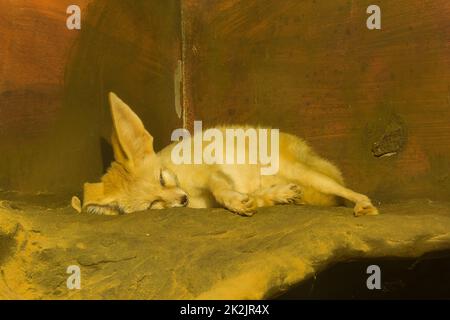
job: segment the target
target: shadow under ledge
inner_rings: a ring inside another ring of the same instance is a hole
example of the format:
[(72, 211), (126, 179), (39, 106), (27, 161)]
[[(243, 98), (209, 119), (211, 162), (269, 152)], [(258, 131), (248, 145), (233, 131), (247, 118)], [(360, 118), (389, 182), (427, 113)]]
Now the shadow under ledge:
[[(450, 250), (427, 253), (419, 258), (404, 258), (390, 257), (375, 259), (360, 259), (356, 261), (341, 262), (334, 265), (314, 276), (289, 289), (285, 292), (273, 298), (279, 300), (311, 299), (315, 300), (330, 299), (362, 299), (366, 300), (373, 299), (441, 299), (450, 300)], [(367, 273), (367, 268), (372, 265), (377, 265), (380, 269), (381, 288), (369, 290), (367, 286), (367, 280), (374, 272)]]

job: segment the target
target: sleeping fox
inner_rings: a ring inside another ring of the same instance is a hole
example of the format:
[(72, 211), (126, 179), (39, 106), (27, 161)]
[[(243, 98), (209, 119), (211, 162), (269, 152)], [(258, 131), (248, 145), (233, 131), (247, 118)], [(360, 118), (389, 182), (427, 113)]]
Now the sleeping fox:
[[(261, 175), (259, 166), (254, 164), (174, 164), (171, 156), (175, 143), (168, 146), (158, 153), (153, 150), (153, 137), (144, 127), (142, 122), (129, 106), (113, 93), (109, 93), (109, 98), (113, 123), (112, 143), (115, 160), (107, 172), (102, 178), (100, 183), (86, 183), (84, 187), (84, 202), (82, 208), (86, 212), (109, 215), (125, 214), (150, 209), (159, 209), (175, 207), (207, 208), (216, 207), (223, 207), (234, 213), (245, 216), (252, 216), (259, 207), (287, 204), (327, 206), (341, 205), (344, 199), (355, 203), (354, 212), (355, 216), (379, 214), (377, 210), (368, 197), (345, 187), (342, 175), (338, 168), (318, 155), (301, 139), (293, 135), (285, 133), (279, 133), (279, 171), (273, 175)], [(237, 154), (246, 150), (235, 150)], [(217, 130), (226, 130), (223, 126)]]

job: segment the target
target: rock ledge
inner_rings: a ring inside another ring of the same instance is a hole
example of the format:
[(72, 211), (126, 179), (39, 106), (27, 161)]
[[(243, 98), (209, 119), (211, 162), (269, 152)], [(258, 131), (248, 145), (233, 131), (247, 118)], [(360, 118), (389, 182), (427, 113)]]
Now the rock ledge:
[[(333, 263), (364, 257), (418, 257), (427, 252), (450, 248), (450, 203), (439, 203), (426, 200), (414, 200), (406, 202), (381, 206), (379, 216), (354, 218), (350, 208), (323, 208), (282, 206), (262, 209), (252, 218), (239, 217), (221, 209), (200, 210), (188, 209), (173, 209), (161, 211), (151, 211), (117, 217), (93, 216), (78, 214), (70, 208), (48, 208), (7, 201), (0, 202), (0, 299), (246, 299), (258, 299), (271, 297), (312, 276)], [(66, 288), (67, 269), (71, 265), (79, 265), (82, 275), (82, 289), (73, 291)]]

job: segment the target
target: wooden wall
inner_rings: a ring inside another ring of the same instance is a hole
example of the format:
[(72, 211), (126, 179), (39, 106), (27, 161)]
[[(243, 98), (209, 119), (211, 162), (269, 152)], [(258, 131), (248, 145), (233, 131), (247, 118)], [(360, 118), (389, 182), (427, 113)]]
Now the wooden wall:
[[(74, 2), (67, 0), (24, 0), (10, 1), (0, 0), (0, 190), (12, 190), (33, 193), (40, 192), (61, 193), (81, 191), (83, 181), (97, 181), (112, 158), (108, 143), (111, 128), (107, 96), (107, 91), (114, 90), (130, 103), (143, 118), (146, 125), (151, 128), (159, 144), (170, 141), (167, 128), (180, 121), (174, 112), (174, 71), (181, 54), (180, 45), (180, 6), (178, 0), (160, 1), (79, 0)], [(66, 26), (66, 8), (73, 3), (82, 8), (81, 30), (68, 30)]]
[(184, 60), (184, 105), (188, 124), (194, 120), (203, 120), (207, 126), (222, 123), (248, 123), (268, 125), (303, 136), (322, 154), (336, 162), (343, 170), (349, 185), (382, 201), (416, 197), (447, 200), (450, 195), (450, 44), (450, 3), (446, 0), (380, 0), (376, 2), (382, 9), (382, 31), (366, 29), (366, 9), (373, 1), (326, 0), (179, 0), (159, 1), (77, 0), (83, 10), (81, 31), (68, 31), (65, 25), (67, 7), (72, 1), (0, 0), (0, 189), (8, 190), (66, 192), (81, 190), (81, 182), (98, 179), (110, 159), (107, 146), (110, 130), (110, 117), (105, 94), (112, 89), (130, 103), (156, 138), (156, 147), (160, 148), (169, 141), (171, 130), (182, 125), (174, 110), (175, 100), (174, 73), (179, 59)]
[[(58, 182), (65, 183), (61, 173), (64, 169), (61, 162), (64, 158), (56, 160), (48, 139), (52, 128), (56, 125), (62, 106), (65, 65), (72, 45), (78, 34), (78, 31), (69, 31), (66, 27), (66, 9), (73, 1), (31, 0), (8, 1), (2, 0), (0, 4), (0, 169), (0, 190), (44, 191)], [(89, 0), (77, 1), (80, 7), (85, 8)]]
[(366, 25), (366, 9), (374, 1), (274, 0), (185, 0), (183, 4), (187, 98), (191, 119), (203, 120), (208, 125), (230, 122), (259, 123), (272, 126), (303, 136), (323, 155), (335, 161), (343, 170), (349, 185), (384, 201), (401, 198), (416, 197), (450, 199), (450, 97), (449, 93), (450, 65), (450, 2), (445, 0), (425, 1), (420, 0), (376, 1), (382, 12), (382, 30), (367, 30)]

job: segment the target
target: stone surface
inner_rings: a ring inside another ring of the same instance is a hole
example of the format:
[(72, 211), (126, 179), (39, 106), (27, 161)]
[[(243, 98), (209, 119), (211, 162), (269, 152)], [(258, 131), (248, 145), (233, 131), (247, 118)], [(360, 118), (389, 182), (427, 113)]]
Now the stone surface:
[[(272, 297), (310, 277), (336, 262), (365, 257), (417, 257), (426, 252), (450, 248), (450, 203), (434, 202), (427, 200), (414, 200), (397, 204), (381, 205), (380, 216), (354, 218), (350, 208), (322, 208), (283, 206), (262, 209), (252, 218), (239, 217), (221, 209), (197, 210), (184, 208), (159, 211), (151, 211), (116, 217), (94, 216), (78, 214), (68, 206), (52, 206), (14, 201), (0, 201), (0, 298), (67, 299), (197, 299), (256, 299)], [(72, 264), (81, 267), (81, 290), (69, 291), (66, 286), (66, 268)]]

